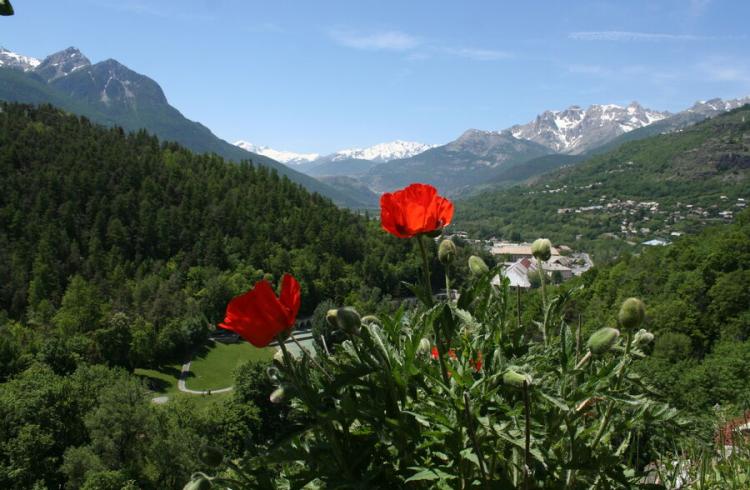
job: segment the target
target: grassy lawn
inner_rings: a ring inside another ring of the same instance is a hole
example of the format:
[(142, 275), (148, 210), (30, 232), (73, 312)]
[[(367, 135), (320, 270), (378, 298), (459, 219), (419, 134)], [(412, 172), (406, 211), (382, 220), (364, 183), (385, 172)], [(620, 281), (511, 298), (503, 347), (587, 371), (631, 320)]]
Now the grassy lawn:
[(271, 360), (276, 348), (269, 348), (259, 349), (244, 341), (235, 343), (209, 342), (196, 356), (192, 361), (190, 374), (186, 380), (187, 389), (200, 390), (214, 390), (228, 387), (233, 384), (233, 372), (240, 365), (251, 360)]

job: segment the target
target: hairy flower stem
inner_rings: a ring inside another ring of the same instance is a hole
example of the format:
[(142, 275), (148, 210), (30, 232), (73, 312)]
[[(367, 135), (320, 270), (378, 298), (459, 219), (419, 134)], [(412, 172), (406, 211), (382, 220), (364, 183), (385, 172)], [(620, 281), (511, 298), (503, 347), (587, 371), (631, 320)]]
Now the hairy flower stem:
[[(330, 420), (320, 426), (332, 448), (334, 455), (339, 467), (348, 478), (352, 477), (349, 465), (343, 451), (334, 426)], [(294, 381), (297, 385), (297, 389), (300, 396), (310, 409), (316, 410), (317, 401), (309, 396), (307, 389), (307, 383), (302, 383), (291, 361), (291, 356), (286, 348), (284, 340), (280, 333), (277, 339), (283, 355), (285, 364), (290, 369)], [(326, 374), (331, 380), (330, 375)]]
[(475, 429), (473, 425), (470, 404), (470, 400), (468, 392), (464, 392), (464, 401), (465, 403), (464, 408), (466, 419), (467, 428), (478, 460), (480, 469), (486, 488), (489, 488), (490, 482), (487, 472), (483, 455), (477, 438)]
[(574, 369), (576, 369), (576, 370), (581, 368), (588, 362), (591, 357), (592, 356), (591, 351), (587, 351), (587, 352), (580, 360), (576, 365)]
[[(615, 402), (611, 401), (608, 405), (603, 419), (592, 445), (592, 450), (597, 446), (601, 439), (607, 426), (609, 423)], [(616, 378), (614, 388), (615, 392), (618, 389), (624, 376), (627, 364), (624, 364), (619, 371)], [(627, 333), (626, 338), (626, 342), (625, 353), (623, 359), (625, 363), (629, 359), (630, 351), (630, 345), (631, 337), (630, 333)]]
[(536, 260), (540, 276), (543, 304), (543, 305), (546, 310), (547, 302), (546, 288), (545, 283), (546, 283), (544, 270), (543, 267), (543, 261), (537, 258)]
[(525, 440), (524, 463), (524, 488), (528, 490), (529, 486), (530, 460), (530, 425), (531, 421), (530, 414), (530, 404), (528, 390), (528, 382), (524, 379), (523, 386), (524, 409), (525, 413)]
[(418, 242), (420, 249), (422, 259), (423, 263), (423, 276), (425, 291), (427, 295), (427, 306), (431, 307), (433, 304), (432, 290), (430, 277), (429, 262), (427, 255), (426, 247), (424, 241), (426, 238), (424, 234), (418, 236)]
[(547, 302), (545, 274), (542, 266), (543, 262), (538, 258), (536, 259), (539, 275), (540, 275), (541, 289), (542, 293), (543, 309), (545, 313), (545, 318), (544, 327), (542, 332), (544, 345), (548, 345), (547, 334), (547, 324), (546, 320), (547, 312)]
[(521, 290), (520, 286), (516, 286), (517, 319), (517, 327), (520, 332), (521, 326)]
[(310, 360), (328, 379), (332, 381), (333, 377), (323, 368), (306, 348), (300, 344), (290, 331), (290, 337), (293, 341), (298, 347)]

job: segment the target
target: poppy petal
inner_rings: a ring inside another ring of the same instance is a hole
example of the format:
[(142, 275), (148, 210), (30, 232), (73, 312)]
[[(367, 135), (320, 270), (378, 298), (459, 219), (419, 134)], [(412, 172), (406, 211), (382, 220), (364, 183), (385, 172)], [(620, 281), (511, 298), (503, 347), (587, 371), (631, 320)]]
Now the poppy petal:
[(294, 324), (301, 304), (301, 288), (299, 282), (294, 277), (289, 274), (285, 274), (282, 279), (281, 292), (279, 300), (281, 304), (287, 308), (287, 326), (290, 327)]

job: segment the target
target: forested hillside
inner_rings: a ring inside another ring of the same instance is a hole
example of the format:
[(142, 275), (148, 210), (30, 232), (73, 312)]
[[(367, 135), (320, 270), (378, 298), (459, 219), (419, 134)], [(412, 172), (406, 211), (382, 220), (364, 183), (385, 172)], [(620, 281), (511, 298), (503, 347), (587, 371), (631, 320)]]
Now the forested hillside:
[(35, 108), (13, 104), (0, 106), (0, 311), (6, 318), (36, 327), (37, 340), (24, 349), (69, 357), (71, 353), (88, 360), (132, 366), (153, 364), (178, 355), (204, 335), (208, 326), (221, 320), (227, 300), (265, 275), (276, 279), (287, 270), (300, 279), (303, 290), (302, 315), (310, 314), (321, 299), (342, 300), (347, 294), (365, 287), (386, 294), (401, 294), (400, 280), (416, 276), (407, 243), (383, 237), (376, 224), (335, 207), (329, 200), (306, 190), (263, 166), (227, 163), (217, 156), (196, 155), (175, 144), (164, 144), (145, 132), (127, 134), (118, 128), (104, 128), (50, 107)]
[(678, 132), (626, 143), (614, 150), (544, 176), (532, 185), (485, 193), (463, 201), (457, 208), (456, 226), (484, 236), (512, 237), (516, 234), (527, 240), (539, 236), (548, 236), (557, 242), (570, 243), (580, 240), (576, 248), (620, 250), (629, 248), (627, 242), (636, 243), (653, 238), (669, 237), (672, 232), (696, 232), (707, 224), (723, 221), (731, 221), (731, 217), (745, 206), (750, 196), (747, 183), (750, 172), (750, 109), (746, 106)]
[(610, 266), (593, 268), (580, 279), (567, 284), (566, 288), (584, 285), (574, 310), (581, 315), (586, 331), (615, 324), (614, 307), (630, 296), (641, 296), (647, 304), (648, 319), (646, 328), (654, 332), (656, 338), (652, 356), (645, 361), (644, 371), (672, 403), (691, 413), (706, 417), (712, 421), (711, 408), (718, 403), (739, 413), (750, 406), (750, 387), (746, 384), (750, 373), (750, 316), (750, 210), (738, 215), (736, 223), (711, 227), (697, 235), (683, 237), (666, 247), (651, 247), (638, 256), (626, 254)]

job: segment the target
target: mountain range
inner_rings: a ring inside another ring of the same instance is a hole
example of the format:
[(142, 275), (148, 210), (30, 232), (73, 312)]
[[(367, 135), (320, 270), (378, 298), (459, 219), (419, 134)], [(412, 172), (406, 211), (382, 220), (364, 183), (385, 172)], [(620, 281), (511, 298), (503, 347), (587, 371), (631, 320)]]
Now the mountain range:
[(427, 145), (419, 143), (396, 141), (358, 150), (342, 150), (326, 156), (273, 150), (240, 142), (235, 143), (257, 153), (274, 156), (291, 167), (331, 183), (331, 177), (348, 177), (347, 185), (368, 188), (378, 194), (419, 181), (431, 183), (448, 195), (464, 197), (489, 188), (506, 186), (534, 177), (563, 166), (575, 164), (593, 155), (605, 152), (625, 142), (683, 129), (702, 120), (750, 103), (750, 97), (730, 100), (715, 99), (696, 102), (692, 107), (677, 113), (646, 108), (634, 101), (626, 106), (613, 104), (593, 105), (586, 108), (573, 106), (561, 111), (546, 110), (530, 122), (495, 131), (472, 129), (466, 131), (455, 140), (443, 145)]
[(296, 183), (330, 198), (339, 205), (355, 208), (372, 207), (372, 201), (365, 202), (360, 199), (358, 190), (331, 186), (282, 164), (271, 158), (244, 150), (221, 139), (200, 123), (188, 119), (169, 103), (165, 94), (156, 81), (132, 70), (112, 58), (94, 64), (76, 48), (71, 47), (40, 60), (18, 54), (6, 49), (0, 49), (0, 100), (37, 104), (52, 104), (69, 112), (84, 116), (100, 124), (120, 126), (129, 131), (147, 130), (165, 141), (175, 141), (192, 150), (201, 153), (213, 153), (236, 162), (249, 160), (255, 164), (269, 167)]
[(37, 104), (48, 103), (106, 125), (118, 125), (129, 131), (145, 129), (165, 140), (178, 142), (194, 151), (213, 153), (234, 161), (250, 160), (255, 164), (267, 166), (310, 190), (327, 196), (340, 205), (355, 208), (369, 208), (377, 205), (377, 194), (419, 181), (436, 185), (441, 192), (454, 197), (467, 196), (490, 188), (505, 187), (610, 150), (625, 142), (682, 130), (695, 123), (750, 102), (750, 97), (730, 100), (715, 99), (697, 102), (691, 107), (676, 114), (645, 108), (636, 102), (623, 106), (612, 104), (570, 107), (561, 111), (546, 110), (530, 122), (492, 131), (469, 129), (453, 141), (439, 146), (398, 140), (369, 147), (344, 149), (327, 155), (283, 151), (242, 141), (231, 144), (219, 138), (198, 122), (190, 121), (171, 105), (157, 82), (111, 59), (94, 64), (76, 48), (69, 48), (40, 60), (0, 48), (0, 99)]

